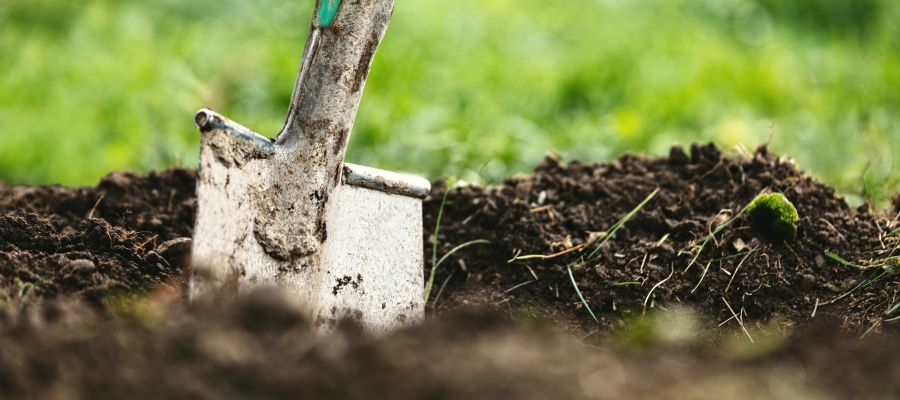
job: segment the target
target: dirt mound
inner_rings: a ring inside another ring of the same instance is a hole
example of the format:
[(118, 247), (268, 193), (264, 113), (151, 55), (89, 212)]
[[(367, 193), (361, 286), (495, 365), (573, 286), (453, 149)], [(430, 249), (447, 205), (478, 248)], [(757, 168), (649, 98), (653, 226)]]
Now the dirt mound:
[(52, 219), (39, 218), (33, 213), (22, 217), (13, 215), (0, 216), (0, 297), (4, 302), (22, 305), (60, 296), (77, 297), (102, 308), (110, 296), (142, 294), (164, 283), (181, 288), (185, 283), (183, 271), (169, 262), (159, 254), (148, 249), (153, 237), (112, 226), (102, 219), (82, 220), (73, 227), (69, 225), (59, 229)]
[[(515, 313), (516, 307), (545, 310), (545, 315), (580, 316), (574, 323), (584, 331), (614, 329), (623, 319), (659, 307), (685, 306), (717, 321), (725, 321), (740, 311), (743, 322), (767, 320), (778, 315), (802, 326), (816, 315), (838, 315), (842, 326), (860, 333), (881, 323), (898, 300), (900, 240), (898, 219), (876, 213), (864, 206), (854, 211), (831, 187), (818, 182), (796, 168), (792, 160), (775, 157), (764, 146), (752, 155), (726, 157), (713, 145), (692, 145), (689, 155), (676, 145), (667, 159), (628, 155), (608, 164), (562, 163), (559, 159), (546, 158), (531, 176), (508, 179), (502, 186), (466, 187), (448, 193), (438, 240), (441, 254), (466, 241), (487, 238), (493, 245), (467, 247), (437, 271), (436, 283), (448, 282), (438, 308), (444, 309), (474, 302), (503, 307)], [(764, 236), (743, 214), (708, 241), (701, 251), (700, 244), (716, 227), (737, 215), (762, 191), (783, 193), (796, 207), (800, 217), (796, 242), (789, 243)], [(658, 192), (591, 257), (587, 257), (597, 246), (578, 247), (613, 226), (658, 188)], [(432, 231), (447, 186), (439, 181), (425, 204), (425, 232)], [(572, 283), (573, 278), (588, 305), (599, 320), (599, 326), (591, 319)], [(844, 265), (826, 254), (826, 250), (854, 263), (862, 263), (863, 269)], [(426, 260), (431, 259), (432, 238), (425, 238)], [(525, 255), (562, 255), (541, 259)]]
[[(762, 148), (753, 154), (724, 155), (712, 144), (673, 149), (666, 159), (628, 155), (607, 164), (562, 163), (558, 156), (547, 157), (530, 176), (512, 177), (499, 186), (448, 189), (440, 180), (424, 203), (424, 259), (432, 260), (434, 226), (446, 194), (436, 258), (470, 240), (487, 239), (491, 245), (470, 245), (448, 257), (436, 270), (427, 324), (380, 339), (361, 338), (352, 325), (321, 341), (310, 336), (307, 321), (276, 292), (261, 290), (246, 298), (213, 303), (184, 303), (186, 264), (195, 209), (195, 171), (175, 169), (143, 176), (113, 172), (96, 187), (0, 186), (0, 301), (0, 397), (21, 398), (239, 398), (274, 397), (371, 398), (373, 393), (392, 398), (823, 398), (898, 398), (899, 355), (894, 343), (900, 322), (900, 193), (890, 214), (849, 206), (829, 188)], [(766, 235), (740, 212), (761, 192), (783, 193), (799, 212), (796, 241), (786, 242)]]
[(156, 241), (162, 242), (182, 237), (190, 237), (193, 229), (193, 220), (196, 209), (196, 170), (171, 169), (161, 172), (154, 171), (145, 176), (126, 172), (114, 172), (103, 178), (96, 187), (65, 187), (57, 185), (39, 186), (9, 186), (0, 182), (0, 214), (22, 215), (32, 213), (51, 220), (58, 229), (62, 230), (67, 227), (76, 228), (80, 221), (92, 218), (106, 220), (109, 224), (128, 230), (156, 235)]
[(181, 289), (186, 283), (184, 276), (184, 254), (190, 250), (177, 245), (191, 235), (195, 210), (195, 171), (172, 169), (160, 173), (152, 172), (146, 176), (129, 173), (113, 173), (103, 178), (96, 187), (28, 186), (8, 186), (0, 182), (0, 294), (7, 303), (41, 302), (44, 298), (75, 297), (104, 308), (107, 298), (148, 292), (163, 283)]

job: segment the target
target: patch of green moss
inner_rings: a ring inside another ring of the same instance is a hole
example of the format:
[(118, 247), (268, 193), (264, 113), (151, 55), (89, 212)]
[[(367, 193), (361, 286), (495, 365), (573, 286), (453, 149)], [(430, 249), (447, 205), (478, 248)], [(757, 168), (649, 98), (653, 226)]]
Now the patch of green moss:
[(747, 212), (751, 220), (759, 229), (763, 234), (779, 240), (785, 240), (789, 242), (795, 241), (797, 230), (796, 224), (799, 220), (798, 213), (792, 203), (782, 193), (773, 193), (769, 194), (763, 194), (754, 199), (748, 207)]

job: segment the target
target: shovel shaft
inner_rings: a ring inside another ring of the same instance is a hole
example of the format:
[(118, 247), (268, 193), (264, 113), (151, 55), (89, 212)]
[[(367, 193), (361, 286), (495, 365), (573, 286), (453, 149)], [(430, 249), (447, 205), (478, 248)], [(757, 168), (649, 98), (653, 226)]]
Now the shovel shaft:
[[(276, 218), (283, 219), (285, 213), (301, 216), (304, 226), (298, 227), (321, 243), (326, 237), (324, 222), (325, 207), (332, 191), (338, 183), (347, 144), (369, 69), (376, 50), (385, 33), (393, 10), (394, 0), (318, 0), (305, 46), (303, 59), (293, 93), (285, 125), (275, 141), (277, 152), (274, 174), (276, 181), (290, 184), (276, 185), (270, 195), (275, 203)], [(307, 265), (316, 265), (318, 260), (308, 260)]]
[(343, 153), (358, 107), (365, 81), (376, 50), (385, 33), (393, 10), (394, 0), (345, 1), (331, 0), (318, 0), (317, 9), (311, 21), (303, 58), (294, 89), (285, 125), (278, 137), (277, 145), (294, 146), (302, 141), (306, 147), (315, 146), (320, 142), (329, 146), (332, 153)]

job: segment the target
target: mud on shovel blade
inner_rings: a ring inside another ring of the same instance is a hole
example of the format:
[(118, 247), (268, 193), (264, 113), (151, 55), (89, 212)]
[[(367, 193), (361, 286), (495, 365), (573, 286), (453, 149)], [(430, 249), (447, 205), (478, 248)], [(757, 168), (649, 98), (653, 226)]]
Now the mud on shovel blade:
[(191, 295), (245, 289), (255, 285), (277, 285), (295, 294), (319, 332), (329, 332), (340, 319), (356, 319), (367, 333), (377, 335), (418, 322), (423, 318), (422, 221), (421, 199), (431, 190), (427, 180), (344, 163), (345, 150), (373, 55), (386, 30), (393, 7), (394, 0), (352, 1), (318, 0), (285, 125), (274, 142), (210, 110), (202, 108), (194, 119), (202, 134), (199, 176), (197, 187), (198, 210), (195, 222), (192, 255)]

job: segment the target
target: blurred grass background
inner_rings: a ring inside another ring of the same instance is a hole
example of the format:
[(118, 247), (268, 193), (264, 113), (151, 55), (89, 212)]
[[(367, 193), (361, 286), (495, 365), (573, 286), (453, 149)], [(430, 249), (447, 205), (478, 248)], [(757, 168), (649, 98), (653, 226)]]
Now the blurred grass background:
[[(802, 169), (836, 186), (857, 205), (865, 198), (884, 206), (900, 180), (900, 2), (894, 0), (582, 0), (397, 0), (392, 23), (375, 59), (351, 139), (346, 160), (376, 167), (490, 183), (532, 168), (549, 148), (583, 162), (608, 161), (626, 152), (665, 155), (672, 144), (714, 140), (724, 149), (742, 144), (750, 150), (767, 139), (774, 122), (773, 152), (795, 158)], [(112, 170), (148, 171), (173, 165), (196, 166), (200, 138), (192, 123), (192, 113), (205, 105), (269, 137), (281, 129), (300, 59), (313, 1), (235, 0), (156, 1), (120, 0), (7, 0), (0, 3), (0, 180), (11, 183), (90, 185)]]

